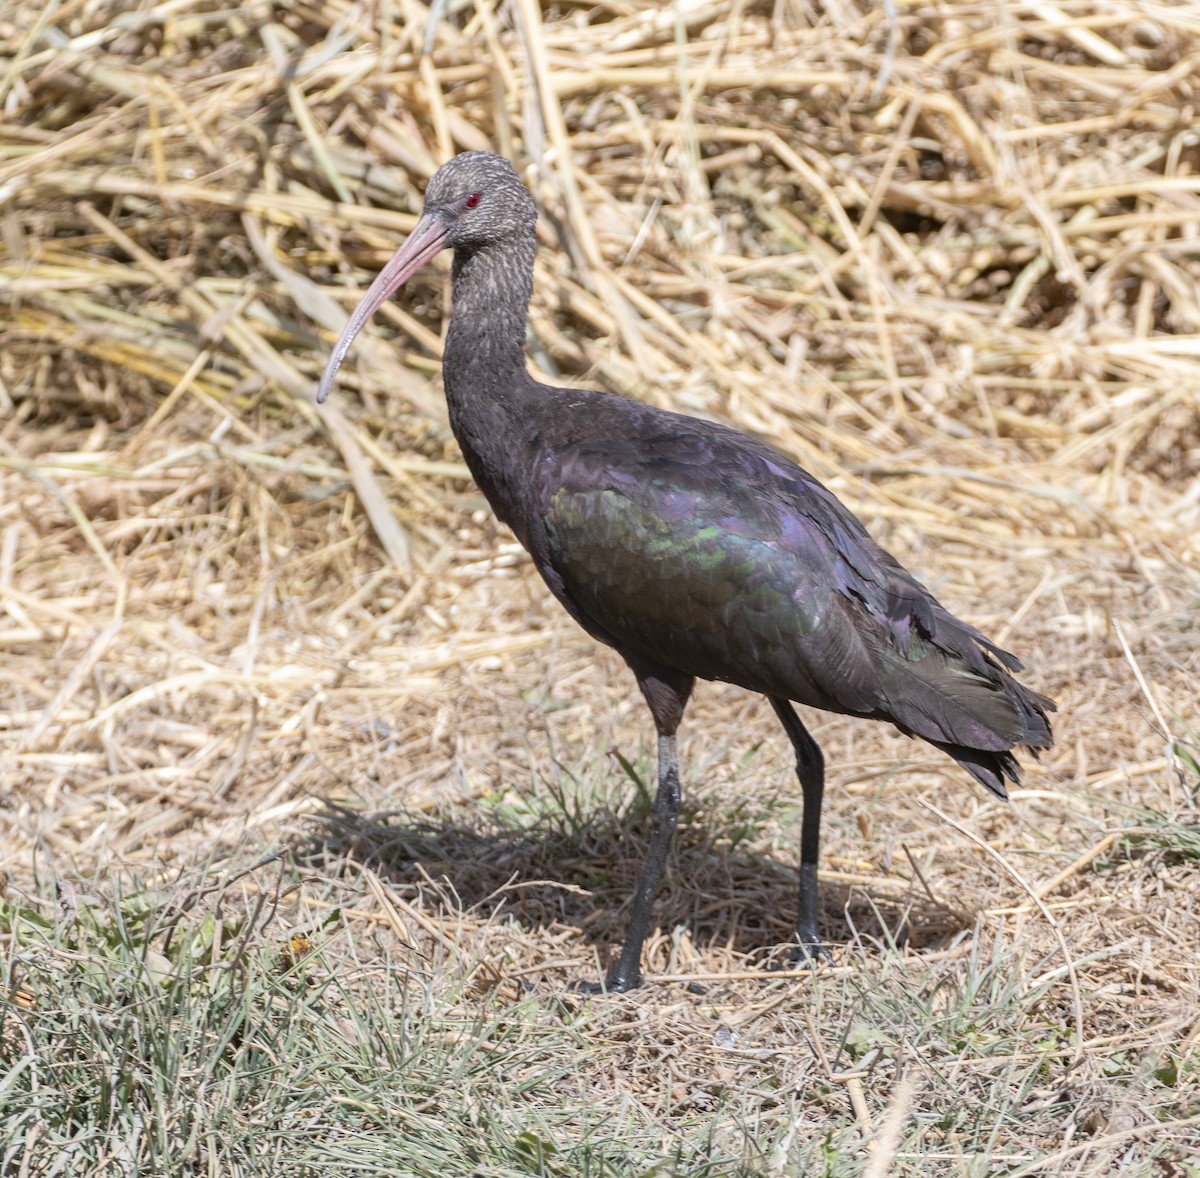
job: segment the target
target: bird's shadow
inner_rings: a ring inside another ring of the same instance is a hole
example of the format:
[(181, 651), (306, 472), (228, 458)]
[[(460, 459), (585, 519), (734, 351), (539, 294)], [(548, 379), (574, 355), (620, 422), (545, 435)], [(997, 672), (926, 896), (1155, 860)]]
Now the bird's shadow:
[[(302, 853), (327, 869), (335, 862), (369, 868), (418, 907), (470, 913), (477, 920), (511, 919), (527, 929), (575, 927), (605, 957), (620, 946), (628, 916), (628, 902), (646, 853), (650, 829), (648, 807), (634, 803), (628, 815), (601, 805), (528, 821), (485, 806), (459, 807), (436, 817), (395, 811), (366, 812), (331, 803), (316, 815), (312, 840)], [(684, 810), (655, 908), (653, 923), (665, 931), (685, 926), (695, 947), (720, 946), (764, 964), (784, 960), (793, 941), (799, 883), (795, 868), (756, 851), (702, 811)], [(932, 948), (971, 925), (971, 915), (947, 909), (897, 877), (881, 876), (878, 885), (822, 880), (820, 919), (822, 936), (833, 949), (849, 940), (868, 945)]]

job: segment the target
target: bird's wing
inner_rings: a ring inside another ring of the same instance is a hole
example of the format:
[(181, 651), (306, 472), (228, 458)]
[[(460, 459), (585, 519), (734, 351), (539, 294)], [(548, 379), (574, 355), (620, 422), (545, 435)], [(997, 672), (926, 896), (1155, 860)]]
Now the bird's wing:
[[(1015, 668), (1017, 662), (953, 616), (871, 538), (858, 520), (823, 486), (786, 457), (733, 431), (700, 422), (687, 432), (675, 428), (634, 441), (603, 439), (562, 446), (548, 464), (543, 496), (548, 558), (573, 611), (617, 645), (698, 677), (721, 680), (840, 712), (890, 718), (905, 729), (934, 740), (973, 738), (1007, 746), (1023, 737), (1023, 720), (999, 684), (1007, 677), (994, 660)], [(906, 681), (915, 674), (921, 689), (914, 692)]]

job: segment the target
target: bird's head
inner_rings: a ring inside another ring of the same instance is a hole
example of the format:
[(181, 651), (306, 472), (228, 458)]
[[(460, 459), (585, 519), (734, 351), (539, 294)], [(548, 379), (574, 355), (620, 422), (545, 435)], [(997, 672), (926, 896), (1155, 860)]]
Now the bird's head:
[(532, 235), (537, 216), (531, 197), (510, 162), (502, 157), (486, 151), (468, 151), (452, 158), (436, 172), (427, 185), (422, 214), (410, 235), (374, 281), (354, 311), (332, 353), (321, 380), (317, 400), (324, 403), (339, 368), (356, 336), (374, 313), (414, 273), (445, 247), (468, 251)]
[(445, 246), (457, 248), (471, 248), (510, 240), (530, 233), (537, 219), (533, 202), (510, 162), (501, 156), (486, 151), (470, 151), (455, 156), (437, 171), (426, 188), (423, 216), (438, 218), (446, 229)]

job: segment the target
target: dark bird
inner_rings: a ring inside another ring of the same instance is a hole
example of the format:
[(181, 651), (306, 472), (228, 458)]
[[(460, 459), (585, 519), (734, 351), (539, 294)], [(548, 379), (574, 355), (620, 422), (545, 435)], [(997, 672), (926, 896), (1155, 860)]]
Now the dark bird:
[(797, 957), (829, 957), (818, 936), (818, 840), (824, 781), (823, 755), (790, 701), (846, 715), (884, 721), (943, 750), (994, 795), (1007, 798), (1005, 782), (1020, 780), (1013, 747), (1049, 748), (1052, 701), (1023, 686), (1009, 673), (1022, 669), (1018, 660), (949, 612), (870, 535), (856, 517), (816, 479), (783, 454), (735, 429), (648, 406), (621, 395), (546, 386), (528, 376), (523, 350), (535, 255), (535, 206), (511, 164), (492, 153), (472, 151), (449, 160), (430, 180), (418, 224), (357, 306), (330, 359), (317, 398), (323, 402), (357, 332), (405, 280), (443, 248), (453, 248), (453, 308), (445, 345), (443, 375), (451, 425), (471, 473), (498, 516), (516, 533), (554, 597), (591, 636), (615, 649), (633, 670), (658, 732), (658, 776), (650, 848), (636, 890), (623, 950), (604, 985), (619, 992), (639, 985), (641, 951), (681, 804), (675, 736), (696, 678), (727, 682), (767, 696), (793, 745), (803, 798)]

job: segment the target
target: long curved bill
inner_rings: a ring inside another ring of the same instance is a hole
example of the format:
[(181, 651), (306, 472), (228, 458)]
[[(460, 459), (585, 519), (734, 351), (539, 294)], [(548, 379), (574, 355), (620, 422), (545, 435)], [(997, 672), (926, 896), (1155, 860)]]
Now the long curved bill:
[(446, 245), (447, 228), (438, 216), (426, 213), (421, 216), (413, 230), (397, 252), (375, 279), (355, 309), (340, 337), (324, 370), (316, 399), (319, 404), (327, 399), (337, 373), (358, 333), (383, 303), (414, 273), (424, 265)]

